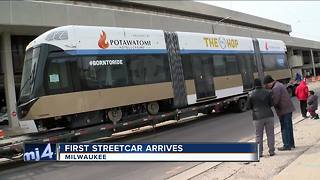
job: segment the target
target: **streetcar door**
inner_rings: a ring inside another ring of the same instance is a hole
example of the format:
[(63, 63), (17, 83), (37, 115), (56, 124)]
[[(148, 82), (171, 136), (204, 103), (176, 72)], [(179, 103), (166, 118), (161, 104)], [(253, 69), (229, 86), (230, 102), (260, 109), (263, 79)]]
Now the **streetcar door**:
[(241, 55), (240, 57), (239, 55), (240, 63), (240, 69), (242, 77), (243, 86), (243, 90), (245, 91), (252, 90), (254, 87), (254, 63), (252, 57), (248, 55)]
[(193, 69), (195, 80), (194, 78), (196, 92), (197, 100), (198, 101), (204, 100), (206, 99), (215, 98), (215, 93), (214, 89), (213, 76), (212, 71), (213, 73), (213, 63), (212, 59), (208, 56), (209, 57), (202, 56), (197, 58), (196, 58), (192, 61), (193, 63)]

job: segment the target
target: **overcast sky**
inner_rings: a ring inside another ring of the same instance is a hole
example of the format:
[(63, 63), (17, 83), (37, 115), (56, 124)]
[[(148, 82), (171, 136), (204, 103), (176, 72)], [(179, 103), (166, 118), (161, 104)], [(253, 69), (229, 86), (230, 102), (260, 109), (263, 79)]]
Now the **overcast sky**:
[(241, 12), (273, 20), (277, 21), (291, 25), (292, 29), (291, 36), (293, 36), (313, 40), (320, 41), (320, 1), (199, 1), (201, 2)]

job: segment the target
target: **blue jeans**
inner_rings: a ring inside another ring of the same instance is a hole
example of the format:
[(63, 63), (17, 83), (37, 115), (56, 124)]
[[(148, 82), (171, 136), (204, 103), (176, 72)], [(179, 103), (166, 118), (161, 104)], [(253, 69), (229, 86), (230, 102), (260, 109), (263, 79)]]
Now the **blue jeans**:
[(292, 118), (292, 112), (283, 115), (279, 117), (281, 127), (281, 131), (283, 144), (285, 148), (291, 148), (295, 146), (293, 131)]

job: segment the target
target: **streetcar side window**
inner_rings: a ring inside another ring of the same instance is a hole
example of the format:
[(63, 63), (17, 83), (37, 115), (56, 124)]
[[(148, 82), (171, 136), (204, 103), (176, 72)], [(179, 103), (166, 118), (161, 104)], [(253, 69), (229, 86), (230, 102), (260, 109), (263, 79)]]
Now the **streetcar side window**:
[(168, 60), (167, 56), (161, 55), (132, 55), (128, 61), (129, 62), (128, 69), (131, 76), (131, 85), (148, 84), (164, 82), (166, 82), (170, 81), (170, 76)]
[(233, 55), (227, 55), (225, 56), (226, 60), (226, 73), (229, 75), (240, 74), (239, 63), (239, 59), (238, 61), (237, 56)]
[(125, 64), (121, 64), (123, 65), (117, 65), (111, 66), (107, 68), (110, 72), (111, 70), (111, 78), (109, 75), (109, 79), (111, 79), (112, 84), (107, 84), (107, 86), (116, 87), (128, 86), (129, 85), (128, 76), (127, 65)]
[(78, 57), (80, 58), (78, 65), (80, 75), (81, 89), (84, 90), (91, 90), (105, 88), (111, 88), (116, 87), (127, 86), (129, 81), (128, 82), (128, 77), (126, 59), (122, 56), (86, 56), (82, 57)]
[(134, 85), (140, 85), (145, 83), (144, 80), (145, 73), (144, 68), (144, 61), (135, 56), (134, 55), (128, 63), (128, 69), (129, 73), (131, 76), (131, 83)]
[(184, 73), (184, 75), (186, 79), (190, 79), (192, 78), (193, 68), (194, 68), (192, 64), (193, 61), (200, 61), (201, 58), (206, 58), (211, 62), (213, 62), (213, 67), (212, 71), (214, 77), (222, 76), (233, 75), (241, 74), (240, 69), (240, 59), (245, 59), (246, 61), (250, 61), (252, 65), (252, 68), (254, 68), (253, 55), (247, 54), (213, 54), (215, 55), (207, 54), (194, 54), (190, 55), (182, 55), (182, 62)]
[(214, 69), (214, 76), (222, 76), (226, 75), (226, 61), (225, 63), (224, 56), (222, 55), (214, 55), (213, 61)]
[(240, 54), (242, 55), (238, 55), (238, 61), (239, 63), (244, 62), (249, 62), (249, 64), (248, 64), (250, 67), (252, 72), (257, 72), (257, 65), (255, 59), (254, 61), (254, 57), (253, 54)]
[(58, 59), (49, 59), (47, 68), (46, 72), (47, 76), (47, 81), (46, 81), (48, 93), (50, 94), (58, 92), (64, 92), (69, 91), (73, 89), (71, 76), (70, 75), (70, 63), (72, 62), (66, 59), (60, 59), (56, 58)]
[(287, 69), (288, 68), (288, 64), (286, 60), (286, 55), (284, 54), (280, 54), (276, 56), (276, 59), (278, 68), (283, 69)]
[(183, 69), (184, 76), (185, 80), (188, 80), (193, 79), (193, 69), (192, 65), (191, 56), (189, 55), (182, 55), (181, 58)]
[(78, 67), (80, 75), (81, 89), (84, 90), (90, 90), (106, 88), (112, 88), (128, 86), (137, 85), (156, 83), (170, 81), (170, 78), (168, 62), (166, 56), (156, 55), (132, 55), (126, 56), (122, 55), (111, 55), (107, 56), (87, 56), (79, 57), (79, 63)]
[(145, 73), (145, 82), (146, 84), (163, 82), (168, 81), (168, 71), (167, 71), (169, 68), (166, 64), (163, 57), (158, 57), (158, 58), (151, 56), (146, 56), (145, 59), (144, 63)]
[(263, 54), (262, 56), (262, 60), (264, 69), (268, 71), (273, 70), (287, 69), (288, 67), (288, 65), (284, 54)]
[(96, 62), (97, 58), (98, 57), (93, 57), (90, 56), (86, 57), (81, 57), (79, 58), (78, 67), (80, 75), (80, 85), (82, 90), (90, 90), (102, 88), (105, 83), (105, 77), (106, 77), (104, 69), (106, 67), (100, 66), (96, 66), (92, 64), (92, 62)]

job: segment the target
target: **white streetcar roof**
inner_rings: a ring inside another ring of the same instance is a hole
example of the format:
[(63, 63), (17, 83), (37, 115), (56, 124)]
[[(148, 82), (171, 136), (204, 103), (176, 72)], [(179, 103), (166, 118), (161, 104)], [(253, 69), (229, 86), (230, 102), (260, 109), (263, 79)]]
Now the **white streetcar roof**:
[(177, 32), (179, 41), (179, 45), (182, 52), (183, 53), (218, 53), (216, 52), (223, 53), (253, 53), (254, 51), (253, 43), (251, 38), (235, 36), (219, 35), (215, 34), (193, 33), (181, 32)]
[(257, 39), (259, 43), (259, 47), (261, 52), (266, 53), (274, 53), (285, 52), (287, 51), (286, 46), (284, 42), (280, 40), (276, 40), (266, 39), (257, 38)]
[(41, 35), (33, 41), (27, 46), (27, 49), (34, 47), (40, 44), (50, 44), (58, 47), (68, 52), (77, 54), (94, 53), (98, 51), (102, 53), (115, 52), (121, 53), (123, 50), (128, 51), (141, 51), (148, 50), (148, 52), (166, 52), (166, 47), (164, 37), (164, 32), (160, 30), (129, 28), (108, 27), (94, 26), (75, 26), (71, 25), (69, 26), (64, 26), (52, 29), (48, 31)]

